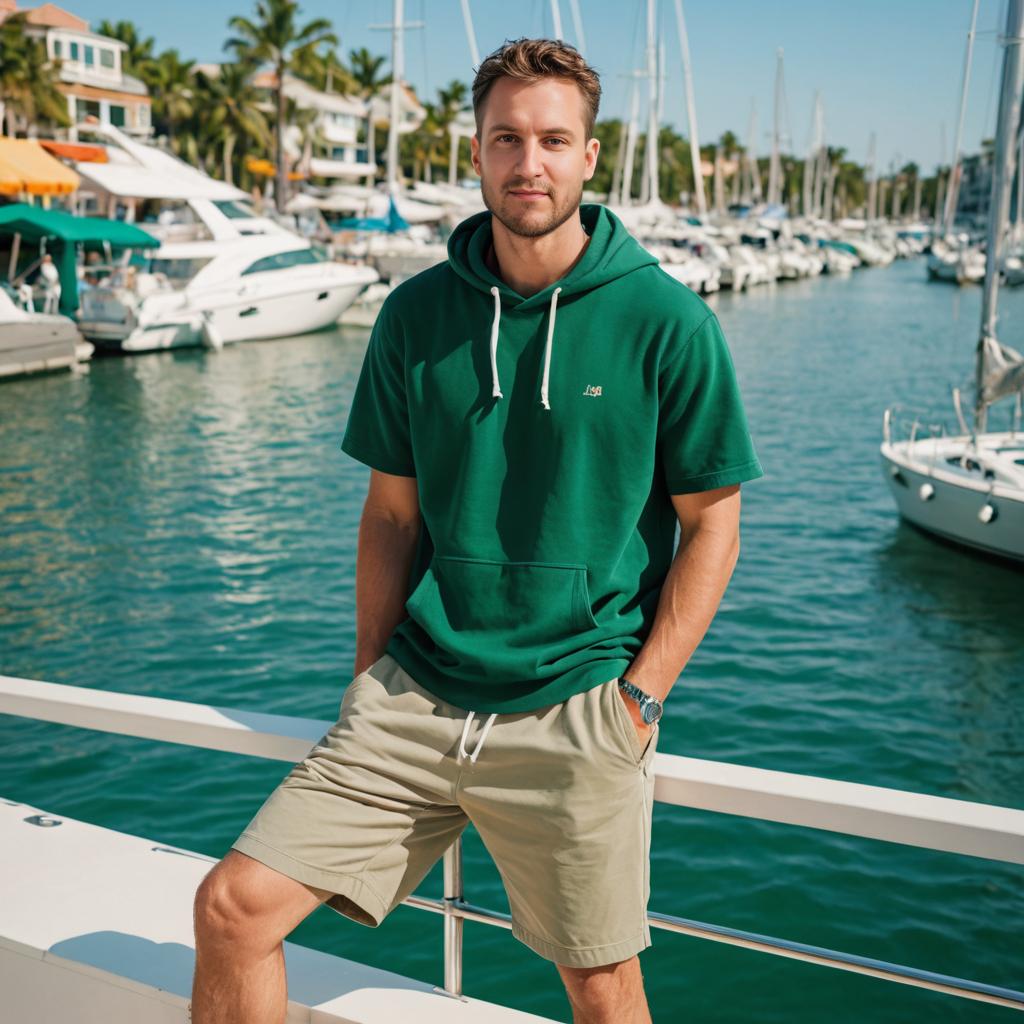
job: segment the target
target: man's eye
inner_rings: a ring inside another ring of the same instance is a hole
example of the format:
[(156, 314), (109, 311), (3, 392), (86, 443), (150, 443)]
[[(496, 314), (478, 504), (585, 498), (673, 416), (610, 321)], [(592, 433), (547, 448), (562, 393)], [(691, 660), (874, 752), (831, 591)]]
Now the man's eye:
[(511, 135), (503, 135), (498, 138), (498, 141), (502, 141), (510, 139), (515, 139), (515, 136)]
[(552, 138), (547, 141), (552, 142), (564, 143), (566, 141), (565, 140), (558, 138), (554, 138), (555, 137)]

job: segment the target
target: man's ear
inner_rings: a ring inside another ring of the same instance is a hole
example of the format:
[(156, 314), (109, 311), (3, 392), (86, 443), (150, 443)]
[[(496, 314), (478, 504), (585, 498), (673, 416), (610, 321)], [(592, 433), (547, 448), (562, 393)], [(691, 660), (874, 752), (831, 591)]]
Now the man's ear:
[[(585, 173), (584, 180), (590, 180), (594, 175), (596, 171), (597, 161), (600, 148), (600, 140), (593, 138), (587, 142), (587, 159), (589, 164), (589, 168)], [(591, 148), (594, 152), (591, 158)]]
[(471, 159), (472, 165), (478, 176), (482, 176), (481, 172), (479, 156), (479, 139), (475, 132), (470, 138), (471, 148)]

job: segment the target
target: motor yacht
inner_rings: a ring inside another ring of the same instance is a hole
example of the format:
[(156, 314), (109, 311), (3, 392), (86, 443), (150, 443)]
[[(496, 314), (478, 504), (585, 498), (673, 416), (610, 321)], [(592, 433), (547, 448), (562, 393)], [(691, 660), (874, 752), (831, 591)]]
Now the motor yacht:
[(0, 378), (17, 375), (55, 370), (72, 369), (92, 357), (93, 345), (83, 340), (74, 322), (66, 316), (40, 313), (23, 308), (5, 286), (0, 286)]

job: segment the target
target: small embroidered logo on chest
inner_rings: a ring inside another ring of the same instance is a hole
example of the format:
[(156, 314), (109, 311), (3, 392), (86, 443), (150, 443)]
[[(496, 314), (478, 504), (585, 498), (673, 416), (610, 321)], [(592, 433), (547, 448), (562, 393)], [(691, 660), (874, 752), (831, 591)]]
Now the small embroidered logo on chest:
[(602, 394), (602, 386), (598, 385), (587, 385), (583, 393), (584, 396), (600, 397)]

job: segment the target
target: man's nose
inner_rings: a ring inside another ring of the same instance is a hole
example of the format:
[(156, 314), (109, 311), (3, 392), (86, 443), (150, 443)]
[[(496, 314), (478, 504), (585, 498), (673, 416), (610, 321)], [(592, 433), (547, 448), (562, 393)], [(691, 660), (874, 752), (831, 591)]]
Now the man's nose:
[(538, 141), (526, 138), (520, 151), (520, 157), (517, 163), (517, 171), (523, 178), (532, 180), (540, 177), (543, 173), (543, 150)]

